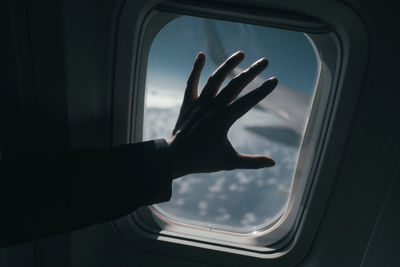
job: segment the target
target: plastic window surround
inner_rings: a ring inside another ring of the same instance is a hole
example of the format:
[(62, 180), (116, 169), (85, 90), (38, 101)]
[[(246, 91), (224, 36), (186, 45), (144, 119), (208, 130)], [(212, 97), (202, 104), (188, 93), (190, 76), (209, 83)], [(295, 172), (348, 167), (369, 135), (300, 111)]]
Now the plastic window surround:
[[(287, 211), (281, 219), (274, 226), (256, 234), (230, 234), (219, 231), (213, 232), (195, 227), (189, 227), (172, 222), (154, 215), (148, 208), (144, 208), (135, 213), (129, 218), (124, 218), (114, 224), (116, 230), (125, 238), (130, 240), (125, 230), (127, 227), (134, 230), (135, 235), (145, 236), (148, 240), (173, 242), (179, 245), (183, 244), (204, 248), (212, 248), (216, 251), (228, 252), (261, 258), (274, 258), (282, 256), (282, 252), (291, 247), (300, 235), (299, 231), (306, 218), (308, 199), (320, 177), (319, 164), (325, 152), (330, 123), (335, 105), (335, 100), (339, 94), (337, 90), (340, 79), (340, 69), (342, 56), (341, 45), (333, 31), (318, 21), (306, 20), (302, 21), (300, 16), (287, 16), (283, 14), (267, 17), (251, 16), (255, 11), (248, 13), (223, 12), (205, 7), (195, 8), (191, 5), (172, 5), (163, 5), (160, 9), (169, 12), (172, 8), (175, 12), (191, 15), (210, 17), (289, 29), (306, 31), (318, 50), (321, 62), (319, 79), (312, 109), (300, 151), (298, 166), (303, 166), (302, 171), (296, 173)], [(139, 77), (143, 77), (146, 70), (147, 57), (152, 39), (156, 34), (171, 18), (153, 20), (158, 11), (151, 11), (143, 23), (141, 38), (142, 46), (137, 50), (137, 54), (142, 56), (137, 62), (135, 80)], [(142, 131), (144, 100), (144, 82), (142, 78), (136, 88), (142, 89), (135, 92), (133, 103), (136, 108), (130, 115), (135, 127), (127, 127), (126, 132), (129, 140), (140, 140)], [(329, 182), (324, 190), (329, 190)], [(315, 218), (321, 215), (313, 214)], [(129, 135), (129, 129), (133, 129)], [(155, 26), (150, 24), (156, 22)], [(366, 52), (361, 50), (360, 54)]]
[[(314, 102), (301, 147), (291, 194), (287, 208), (282, 217), (270, 227), (256, 232), (245, 234), (234, 233), (226, 231), (216, 230), (210, 230), (205, 228), (184, 224), (165, 217), (150, 207), (136, 212), (133, 218), (137, 224), (147, 231), (156, 232), (165, 235), (180, 237), (196, 236), (201, 239), (218, 240), (218, 243), (232, 246), (234, 244), (243, 248), (255, 250), (261, 252), (266, 252), (270, 250), (264, 247), (282, 240), (293, 228), (303, 199), (303, 195), (307, 195), (307, 187), (308, 177), (312, 175), (311, 171), (313, 167), (314, 158), (318, 156), (317, 152), (318, 148), (317, 146), (321, 127), (329, 97), (333, 74), (331, 70), (335, 69), (336, 49), (329, 34), (325, 33), (327, 29), (318, 24), (312, 31), (324, 32), (318, 34), (310, 34), (308, 35), (320, 50), (318, 53), (321, 57), (327, 52), (333, 55), (329, 63), (325, 58), (321, 58), (321, 62), (326, 62), (322, 70), (320, 65), (318, 75), (320, 79), (317, 83), (317, 88), (314, 98)], [(178, 16), (170, 13), (154, 11), (148, 15), (146, 27), (144, 31), (143, 46), (143, 50), (140, 69), (145, 72), (147, 68), (146, 64), (151, 42), (159, 31), (160, 27)], [(136, 113), (135, 123), (135, 130), (133, 136), (131, 137), (133, 141), (142, 141), (143, 121), (145, 77), (145, 73), (141, 73), (139, 79), (139, 95)], [(264, 24), (261, 20), (256, 24)]]
[[(266, 247), (280, 241), (280, 246), (284, 246), (283, 238), (287, 236), (295, 226), (295, 222), (299, 215), (303, 197), (307, 195), (307, 184), (311, 179), (307, 178), (312, 175), (313, 164), (318, 156), (318, 141), (320, 137), (322, 124), (331, 91), (332, 78), (336, 63), (336, 48), (327, 27), (324, 27), (316, 21), (314, 25), (312, 22), (304, 23), (307, 28), (302, 29), (306, 32), (319, 32), (316, 34), (308, 33), (309, 37), (315, 45), (323, 64), (319, 68), (319, 80), (315, 91), (314, 102), (300, 150), (297, 168), (287, 209), (281, 218), (269, 228), (254, 233), (242, 234), (216, 230), (211, 231), (205, 228), (188, 225), (174, 221), (165, 217), (150, 207), (141, 209), (133, 215), (133, 220), (145, 231), (181, 238), (194, 238), (200, 241), (213, 242), (227, 246), (235, 246), (245, 249), (264, 253), (274, 251)], [(136, 112), (131, 140), (135, 142), (142, 140), (143, 122), (145, 75), (147, 60), (152, 41), (161, 28), (159, 28), (180, 15), (169, 13), (161, 13), (153, 10), (147, 17), (147, 24), (144, 29), (142, 57), (140, 61), (139, 87)], [(265, 22), (256, 18), (250, 22), (265, 26)], [(166, 6), (160, 10), (175, 10), (176, 6)], [(279, 25), (280, 28), (291, 28), (289, 23), (283, 26)], [(329, 59), (323, 58), (324, 54), (330, 54)], [(295, 30), (300, 30), (297, 25)]]
[[(316, 103), (312, 109), (306, 132), (300, 149), (300, 153), (290, 199), (287, 210), (282, 217), (270, 227), (256, 232), (245, 234), (234, 233), (226, 231), (208, 229), (184, 224), (170, 219), (157, 212), (153, 208), (143, 209), (135, 214), (134, 219), (138, 224), (150, 231), (169, 235), (182, 236), (182, 234), (190, 235), (194, 235), (199, 237), (208, 238), (231, 245), (235, 243), (241, 246), (245, 245), (248, 250), (252, 245), (254, 249), (263, 251), (265, 246), (275, 243), (285, 237), (293, 227), (295, 221), (298, 213), (303, 195), (306, 195), (306, 185), (317, 150), (316, 144), (319, 137), (321, 126), (321, 122), (324, 115), (330, 90), (327, 90), (331, 84), (332, 76), (331, 71), (335, 66), (335, 61), (327, 63), (322, 71), (320, 66), (318, 73), (321, 78), (317, 83), (317, 87), (314, 104)], [(141, 61), (141, 70), (146, 70), (147, 57), (151, 45), (147, 43), (153, 40), (155, 34), (160, 30), (160, 25), (164, 26), (166, 21), (170, 21), (178, 16), (170, 13), (160, 13), (154, 10), (148, 17), (148, 23), (145, 30), (144, 37), (144, 46), (143, 57)], [(143, 116), (140, 112), (144, 111), (144, 102), (145, 74), (142, 74), (139, 79), (139, 86), (141, 96), (139, 100), (136, 120), (135, 135), (131, 138), (135, 141), (141, 141), (142, 135)], [(336, 50), (327, 34), (323, 34), (323, 38), (316, 35), (317, 46), (324, 51), (328, 51), (331, 53)], [(327, 62), (324, 59), (320, 61)], [(332, 59), (336, 59), (335, 55)]]

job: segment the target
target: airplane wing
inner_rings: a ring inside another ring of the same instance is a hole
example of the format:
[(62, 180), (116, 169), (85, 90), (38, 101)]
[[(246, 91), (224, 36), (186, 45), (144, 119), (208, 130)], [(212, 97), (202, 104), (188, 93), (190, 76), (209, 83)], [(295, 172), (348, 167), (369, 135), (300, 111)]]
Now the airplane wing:
[[(297, 145), (299, 142), (304, 130), (311, 100), (311, 96), (278, 84), (277, 88), (267, 97), (258, 104), (256, 108), (273, 113), (281, 119), (278, 125), (265, 124), (246, 128), (255, 133), (270, 139), (290, 145)], [(205, 19), (205, 27), (207, 35), (206, 45), (212, 61), (218, 66), (225, 61), (228, 56), (222, 45), (222, 43), (216, 30), (214, 23)], [(256, 88), (265, 81), (261, 78), (257, 77), (243, 90), (242, 94), (246, 94)], [(236, 67), (230, 75), (235, 76), (244, 70)]]

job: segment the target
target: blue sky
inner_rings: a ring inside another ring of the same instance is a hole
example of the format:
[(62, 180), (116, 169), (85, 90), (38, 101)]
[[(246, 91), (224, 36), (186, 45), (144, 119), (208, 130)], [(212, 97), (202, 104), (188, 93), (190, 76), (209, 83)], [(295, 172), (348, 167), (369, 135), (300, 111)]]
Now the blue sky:
[(197, 53), (201, 51), (205, 53), (208, 58), (200, 80), (202, 85), (217, 66), (210, 59), (210, 53), (207, 44), (208, 37), (205, 28), (205, 21), (213, 21), (218, 35), (227, 56), (239, 50), (245, 51), (246, 59), (239, 65), (243, 70), (261, 57), (269, 58), (269, 66), (260, 76), (266, 79), (272, 76), (278, 77), (280, 84), (305, 93), (312, 93), (315, 83), (317, 71), (317, 59), (313, 48), (308, 39), (303, 33), (266, 27), (186, 16), (182, 16), (174, 20), (165, 26), (156, 37), (152, 45), (149, 57), (147, 78), (150, 84), (159, 85), (167, 84), (175, 88), (183, 90), (185, 88), (178, 88), (184, 85)]

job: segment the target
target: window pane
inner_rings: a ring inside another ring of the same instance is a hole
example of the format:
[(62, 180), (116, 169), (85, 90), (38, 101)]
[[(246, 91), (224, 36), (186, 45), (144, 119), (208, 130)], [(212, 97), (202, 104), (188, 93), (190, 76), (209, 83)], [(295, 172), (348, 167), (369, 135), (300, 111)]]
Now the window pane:
[(246, 68), (260, 57), (269, 58), (269, 67), (243, 91), (243, 95), (258, 86), (266, 79), (275, 75), (280, 83), (273, 93), (260, 103), (234, 125), (228, 135), (234, 147), (239, 151), (245, 153), (270, 155), (276, 162), (275, 167), (258, 170), (239, 170), (214, 173), (190, 175), (173, 181), (173, 195), (171, 201), (154, 206), (156, 210), (168, 218), (181, 222), (209, 228), (243, 233), (255, 231), (268, 226), (281, 216), (286, 207), (290, 193), (301, 141), (311, 105), (318, 73), (319, 60), (309, 39), (304, 33), (252, 25), (186, 16), (182, 16), (167, 24), (156, 37), (150, 50), (146, 80), (146, 99), (144, 123), (144, 140), (169, 137), (176, 121), (183, 96), (186, 81), (197, 53), (202, 50), (206, 55), (206, 64), (202, 73), (199, 89), (204, 85), (208, 77), (222, 61), (238, 50), (244, 51), (246, 56), (233, 75), (228, 78), (225, 84), (238, 72)]

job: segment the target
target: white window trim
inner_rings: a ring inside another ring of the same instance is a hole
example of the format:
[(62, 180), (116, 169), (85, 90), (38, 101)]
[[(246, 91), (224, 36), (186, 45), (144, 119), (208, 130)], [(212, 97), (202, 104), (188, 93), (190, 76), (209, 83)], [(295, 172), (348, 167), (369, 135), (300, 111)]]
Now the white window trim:
[[(338, 3), (321, 3), (312, 0), (308, 5), (291, 3), (278, 4), (268, 1), (264, 1), (266, 11), (270, 10), (287, 10), (317, 18), (322, 17), (331, 28), (333, 33), (328, 34), (321, 38), (316, 34), (309, 35), (319, 48), (335, 45), (337, 55), (326, 54), (324, 49), (320, 50), (322, 79), (318, 83), (318, 87), (324, 87), (324, 90), (316, 90), (319, 101), (318, 106), (313, 106), (310, 118), (313, 122), (308, 124), (299, 157), (299, 161), (305, 158), (300, 155), (306, 152), (314, 153), (316, 157), (308, 167), (312, 179), (295, 179), (292, 192), (296, 192), (296, 186), (304, 191), (296, 197), (291, 196), (288, 211), (298, 209), (292, 214), (287, 213), (281, 219), (285, 223), (279, 223), (263, 232), (258, 242), (254, 242), (254, 235), (234, 235), (216, 231), (205, 230), (200, 227), (188, 227), (174, 223), (165, 223), (165, 219), (161, 220), (147, 208), (143, 208), (132, 215), (117, 221), (113, 225), (115, 230), (128, 242), (143, 249), (149, 246), (158, 253), (172, 254), (185, 258), (196, 259), (197, 248), (206, 249), (208, 253), (216, 256), (209, 258), (211, 262), (219, 259), (218, 253), (225, 253), (242, 260), (260, 262), (254, 259), (267, 259), (271, 262), (284, 258), (286, 262), (292, 262), (307, 251), (319, 222), (340, 162), (333, 150), (342, 151), (351, 122), (337, 107), (345, 108), (347, 114), (353, 114), (363, 74), (360, 70), (365, 68), (368, 50), (365, 29), (358, 17), (345, 5)], [(145, 50), (149, 51), (150, 43), (143, 39), (146, 27), (156, 3), (151, 1), (142, 7), (149, 12), (147, 18), (141, 17), (139, 21), (128, 21), (137, 6), (133, 6), (128, 1), (122, 13), (117, 52), (115, 93), (114, 98), (114, 120), (124, 118), (121, 123), (114, 123), (114, 144), (128, 143), (141, 138), (142, 128), (138, 126), (131, 132), (131, 122), (137, 118), (141, 118), (144, 107), (144, 85), (138, 79), (146, 69), (147, 60), (137, 59)], [(225, 19), (237, 20), (246, 23), (260, 23), (266, 26), (279, 27), (300, 30), (308, 29), (315, 32), (327, 31), (323, 24), (313, 23), (309, 21), (301, 22), (297, 16), (282, 17), (283, 12), (274, 17), (274, 11), (267, 18), (246, 13), (241, 9), (241, 15), (225, 9), (220, 11), (211, 4), (194, 6), (190, 4), (171, 4), (162, 6), (164, 11), (170, 9), (190, 15), (206, 15), (213, 18), (221, 16)], [(321, 125), (322, 131), (309, 131), (310, 124)], [(305, 150), (304, 146), (315, 141), (317, 145), (309, 151)], [(136, 28), (126, 26), (129, 22), (142, 27)], [(132, 55), (132, 62), (126, 62), (126, 55)], [(142, 125), (142, 121), (136, 121), (136, 126)], [(320, 110), (325, 110), (326, 114), (320, 115)], [(163, 227), (157, 229), (157, 225), (164, 223)], [(340, 18), (334, 15), (340, 10)], [(189, 252), (182, 255), (181, 249)], [(123, 71), (127, 66), (130, 72)], [(133, 102), (136, 110), (131, 109)], [(153, 224), (154, 220), (158, 220), (158, 224)], [(128, 34), (133, 37), (125, 39)], [(326, 90), (327, 84), (331, 89)], [(143, 65), (134, 65), (139, 62)]]
[[(331, 89), (333, 73), (331, 73), (331, 69), (335, 69), (337, 57), (336, 54), (331, 57), (331, 62), (326, 62), (325, 57), (320, 60), (325, 63), (318, 67), (317, 73), (318, 77), (321, 71), (324, 74), (321, 81), (317, 82), (316, 96), (319, 100), (317, 105), (313, 105), (306, 133), (302, 141), (299, 157), (300, 164), (303, 168), (296, 171), (292, 187), (293, 194), (290, 195), (288, 206), (283, 215), (278, 218), (272, 225), (251, 233), (236, 233), (220, 230), (210, 229), (176, 221), (161, 214), (154, 209), (150, 207), (151, 213), (148, 214), (147, 209), (143, 209), (135, 214), (133, 219), (138, 223), (149, 226), (147, 230), (153, 232), (158, 232), (165, 235), (180, 237), (184, 234), (200, 239), (210, 242), (217, 240), (220, 244), (225, 243), (225, 245), (244, 247), (258, 251), (268, 251), (267, 246), (278, 242), (288, 235), (295, 224), (296, 217), (300, 210), (303, 196), (307, 196), (307, 184), (312, 176), (311, 170), (316, 168), (311, 164), (315, 163), (314, 158), (319, 156), (318, 151), (321, 150), (316, 141), (320, 139), (322, 122), (325, 117), (327, 104), (332, 91)], [(167, 14), (161, 15), (156, 10), (148, 15), (149, 22), (145, 30), (144, 39), (148, 40), (152, 40), (158, 29), (159, 21), (169, 21)], [(316, 34), (314, 37), (318, 42), (318, 46), (321, 50), (319, 54), (328, 51), (336, 51), (336, 48), (332, 40), (333, 34), (322, 34), (322, 36)], [(139, 114), (136, 120), (136, 130), (131, 139), (135, 141), (141, 141), (143, 129), (143, 117)], [(140, 96), (137, 103), (141, 110), (144, 109), (145, 81), (144, 73), (139, 79)], [(148, 48), (144, 42), (141, 62), (147, 62)], [(155, 30), (150, 26), (155, 17), (156, 28)], [(141, 66), (140, 69), (146, 70), (146, 68)], [(145, 35), (148, 30), (150, 35)]]

